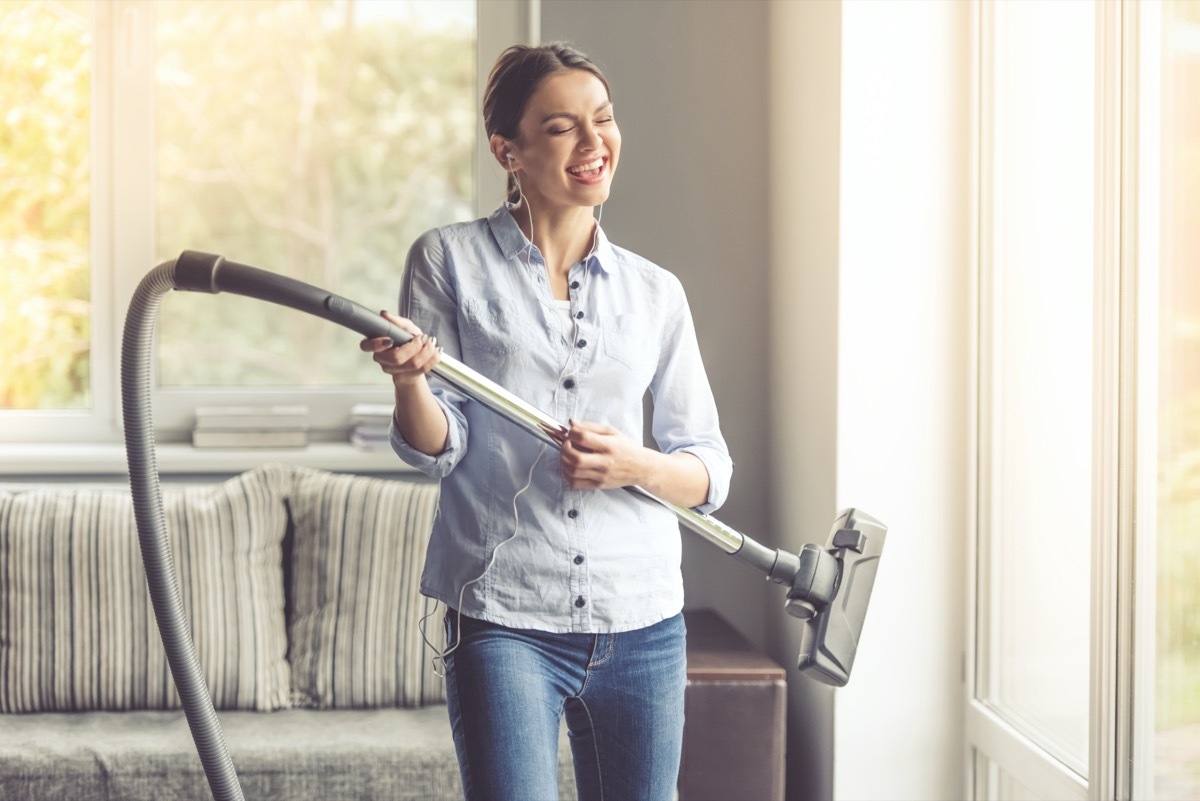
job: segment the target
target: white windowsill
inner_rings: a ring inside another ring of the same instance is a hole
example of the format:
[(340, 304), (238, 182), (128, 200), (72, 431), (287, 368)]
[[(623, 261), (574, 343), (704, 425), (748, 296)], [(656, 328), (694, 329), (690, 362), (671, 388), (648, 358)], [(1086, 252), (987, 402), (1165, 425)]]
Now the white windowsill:
[[(197, 449), (186, 443), (160, 444), (155, 449), (160, 474), (213, 474), (236, 473), (270, 462), (275, 462), (342, 472), (367, 473), (410, 473), (415, 471), (388, 449), (370, 452), (359, 450), (347, 443), (318, 443), (302, 448), (270, 449)], [(124, 476), (128, 474), (125, 448), (122, 443), (106, 444), (0, 444), (0, 476), (21, 477), (68, 475), (95, 476)]]

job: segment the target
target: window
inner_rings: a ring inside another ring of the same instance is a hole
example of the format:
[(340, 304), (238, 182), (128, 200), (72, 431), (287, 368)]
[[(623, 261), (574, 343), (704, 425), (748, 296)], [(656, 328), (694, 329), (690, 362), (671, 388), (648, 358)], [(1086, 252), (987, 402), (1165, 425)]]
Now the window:
[(979, 4), (980, 159), (979, 404), (974, 652), (967, 720), (972, 798), (983, 799), (1131, 798), (1170, 801), (1200, 797), (1200, 593), (1200, 279), (1196, 233), (1200, 225), (1200, 1), (1186, 0)]
[[(521, 39), (525, 0), (478, 3), (474, 0), (253, 0), (225, 4), (199, 0), (20, 0), (0, 4), (0, 94), (7, 123), (0, 144), (0, 188), (7, 213), (1, 221), (0, 330), (10, 357), (0, 367), (0, 432), (7, 441), (118, 440), (118, 346), (125, 307), (138, 282), (154, 265), (189, 249), (212, 252), (330, 289), (370, 307), (395, 308), (407, 245), (426, 228), (490, 211), (501, 196), (502, 179), (480, 173), (485, 146), (477, 111), (483, 72), (503, 46)], [(156, 369), (155, 416), (161, 439), (184, 438), (195, 406), (213, 403), (307, 403), (315, 428), (338, 429), (355, 400), (388, 400), (390, 393), (373, 363), (356, 353), (357, 335), (314, 318), (240, 297), (171, 293), (161, 306)]]

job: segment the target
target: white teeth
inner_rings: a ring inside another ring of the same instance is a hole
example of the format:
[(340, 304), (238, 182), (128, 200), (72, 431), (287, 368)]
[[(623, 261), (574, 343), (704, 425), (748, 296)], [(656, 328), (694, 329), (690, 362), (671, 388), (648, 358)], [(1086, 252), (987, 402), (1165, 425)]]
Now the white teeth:
[(568, 171), (572, 173), (579, 173), (599, 169), (604, 163), (603, 158), (600, 158), (585, 164), (573, 166), (568, 168)]

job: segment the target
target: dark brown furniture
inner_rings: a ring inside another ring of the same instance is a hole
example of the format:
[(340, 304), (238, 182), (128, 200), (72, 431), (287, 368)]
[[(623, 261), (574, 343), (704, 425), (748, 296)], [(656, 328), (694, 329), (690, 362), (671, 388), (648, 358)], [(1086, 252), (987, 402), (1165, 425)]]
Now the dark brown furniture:
[(784, 797), (784, 769), (786, 734), (786, 673), (782, 667), (757, 649), (718, 614), (710, 610), (684, 611), (688, 632), (688, 683), (685, 699), (685, 725), (678, 801), (781, 801)]

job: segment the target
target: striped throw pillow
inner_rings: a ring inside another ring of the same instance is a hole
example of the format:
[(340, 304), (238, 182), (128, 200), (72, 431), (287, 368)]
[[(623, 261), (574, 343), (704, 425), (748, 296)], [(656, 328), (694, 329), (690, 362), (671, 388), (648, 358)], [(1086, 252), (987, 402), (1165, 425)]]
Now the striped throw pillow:
[[(176, 708), (180, 705), (151, 608), (129, 490), (39, 486), (0, 497), (0, 713), (21, 712)], [(281, 546), (287, 523), (285, 502), (291, 473), (281, 466), (266, 466), (213, 486), (163, 487), (164, 509), (183, 600), (203, 670), (217, 708), (271, 710), (288, 705), (290, 678), (287, 661)]]
[[(293, 525), (289, 581), (289, 648), (295, 705), (321, 708), (412, 707), (445, 701), (444, 683), (434, 672), (431, 652), (420, 631), (425, 605), (418, 586), (439, 494), (436, 484), (341, 475), (297, 467), (290, 502)], [(440, 650), (445, 639), (440, 615), (425, 622), (425, 634)]]

